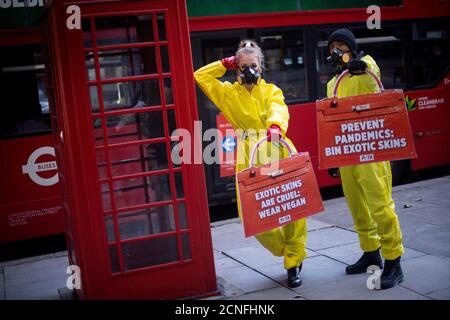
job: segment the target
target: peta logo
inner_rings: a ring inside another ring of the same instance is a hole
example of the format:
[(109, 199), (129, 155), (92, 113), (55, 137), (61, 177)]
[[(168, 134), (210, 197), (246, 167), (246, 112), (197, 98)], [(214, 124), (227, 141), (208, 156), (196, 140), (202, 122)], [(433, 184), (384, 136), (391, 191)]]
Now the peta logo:
[(39, 175), (38, 176), (38, 172), (42, 172), (54, 170), (57, 170), (57, 166), (56, 161), (52, 161), (36, 163), (37, 159), (43, 155), (50, 155), (55, 157), (55, 151), (53, 147), (46, 146), (37, 149), (30, 155), (28, 159), (27, 164), (22, 166), (22, 173), (28, 175), (32, 181), (39, 185), (44, 186), (51, 186), (59, 182), (59, 179), (57, 171), (51, 178), (44, 178)]
[(360, 155), (360, 162), (362, 162), (373, 161), (374, 159), (374, 155), (372, 154), (363, 154), (365, 155)]
[(286, 223), (290, 221), (291, 221), (291, 216), (289, 215), (285, 216), (279, 218), (279, 223), (281, 224)]

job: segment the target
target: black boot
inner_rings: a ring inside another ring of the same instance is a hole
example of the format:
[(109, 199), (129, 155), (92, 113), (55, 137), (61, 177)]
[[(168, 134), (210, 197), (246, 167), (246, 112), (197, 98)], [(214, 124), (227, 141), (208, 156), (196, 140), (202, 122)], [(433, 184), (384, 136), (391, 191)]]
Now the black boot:
[(364, 252), (364, 253), (360, 259), (355, 263), (346, 267), (346, 273), (349, 274), (356, 274), (363, 273), (367, 272), (367, 268), (372, 265), (378, 266), (381, 270), (383, 267), (383, 265), (380, 253), (379, 254), (379, 249), (376, 250), (371, 252)]
[(398, 259), (392, 260), (385, 260), (384, 269), (382, 274), (380, 278), (380, 288), (382, 289), (386, 289), (391, 288), (395, 286), (401, 282), (404, 281), (404, 275), (402, 271), (400, 263), (400, 259), (401, 257), (396, 258)]
[(297, 287), (299, 287), (302, 283), (301, 277), (300, 276), (300, 272), (302, 268), (302, 264), (300, 264), (300, 266), (292, 268), (287, 270), (288, 284), (288, 286), (292, 288)]

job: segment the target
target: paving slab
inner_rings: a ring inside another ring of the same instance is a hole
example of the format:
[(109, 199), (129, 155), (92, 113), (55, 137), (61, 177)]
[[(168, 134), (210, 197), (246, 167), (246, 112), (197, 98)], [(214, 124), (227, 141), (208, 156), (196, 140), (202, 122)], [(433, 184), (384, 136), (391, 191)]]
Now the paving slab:
[(4, 300), (6, 299), (5, 292), (4, 273), (4, 267), (0, 267), (0, 300)]
[(234, 232), (241, 232), (243, 235), (243, 226), (241, 223), (237, 222), (230, 222), (232, 223), (216, 226), (218, 227), (212, 227), (211, 230), (212, 234), (220, 234)]
[(246, 293), (263, 290), (271, 288), (278, 287), (279, 285), (278, 283), (264, 276), (258, 272), (245, 266), (235, 268), (222, 270), (217, 273), (218, 276), (225, 280), (224, 286), (232, 285), (233, 287), (237, 288)]
[(42, 260), (14, 265), (8, 265), (4, 267), (5, 287), (6, 299), (60, 299), (57, 290), (62, 287), (65, 287), (68, 275), (66, 273), (68, 262), (67, 257), (62, 256), (58, 258), (52, 257)]
[(65, 282), (68, 276), (66, 272), (68, 265), (67, 257), (61, 257), (59, 258), (53, 258), (15, 265), (6, 266), (4, 267), (5, 283), (7, 291), (9, 286), (15, 286), (24, 285), (43, 280), (54, 279), (65, 279), (60, 287), (65, 285)]
[(385, 290), (371, 290), (367, 288), (367, 280), (369, 276), (368, 274), (360, 274), (358, 275), (346, 275), (346, 279), (341, 279), (337, 281), (325, 283), (320, 286), (315, 286), (307, 288), (301, 288), (297, 291), (301, 293), (301, 295), (307, 299), (317, 300), (428, 300), (429, 298), (419, 294), (400, 286)]
[(426, 295), (432, 299), (437, 300), (450, 300), (450, 287), (449, 289), (445, 289), (432, 292), (430, 294)]
[(257, 245), (257, 246), (238, 248), (223, 251), (225, 254), (231, 257), (252, 268), (260, 266), (270, 265), (274, 264), (279, 265), (283, 265), (284, 257), (279, 257), (273, 256), (270, 252), (261, 245)]
[(450, 205), (444, 206), (446, 207), (428, 204), (421, 204), (419, 208), (415, 208), (415, 210), (411, 210), (412, 208), (402, 210), (406, 211), (410, 211), (405, 213), (414, 217), (426, 223), (442, 227), (445, 226), (450, 226)]
[[(359, 259), (363, 253), (358, 242), (357, 243), (353, 243), (345, 245), (327, 249), (319, 250), (317, 252), (322, 255), (335, 259), (348, 265), (355, 263)], [(425, 253), (405, 247), (405, 252), (402, 257), (402, 261), (404, 261), (421, 256), (427, 255)]]
[[(53, 253), (37, 256), (33, 256), (25, 258), (14, 260), (0, 262), (0, 267), (18, 265), (20, 264), (24, 264), (38, 261), (42, 260), (46, 260), (54, 258), (57, 255), (61, 256), (64, 252), (56, 252), (58, 253)], [(63, 251), (65, 252), (65, 256), (67, 257), (67, 251)]]
[(334, 226), (349, 228), (353, 227), (353, 220), (350, 211), (349, 211), (344, 197), (330, 200), (324, 202), (325, 207), (325, 211), (321, 213), (314, 216), (314, 219), (323, 222), (327, 223)]
[[(235, 259), (243, 264), (253, 268), (270, 265), (274, 265), (283, 266), (284, 258), (282, 257), (273, 256), (270, 252), (261, 245), (256, 246), (239, 248), (235, 249), (225, 250), (224, 253), (229, 256)], [(307, 250), (308, 255), (306, 259), (317, 255), (319, 254), (311, 250)]]
[(59, 300), (60, 298), (58, 291), (58, 288), (65, 286), (66, 282), (66, 278), (62, 279), (52, 278), (15, 286), (7, 286), (6, 291), (6, 295), (8, 300)]
[(223, 220), (212, 222), (210, 223), (211, 227), (212, 228), (213, 228), (224, 225), (232, 223), (240, 223), (240, 220), (237, 216), (236, 218), (234, 218)]
[(217, 274), (217, 288), (220, 293), (220, 296), (219, 296), (208, 297), (201, 300), (218, 300), (225, 299), (229, 297), (238, 296), (245, 294), (245, 292), (236, 286), (227, 279), (222, 277)]
[(223, 270), (230, 269), (243, 266), (242, 264), (235, 260), (225, 256), (226, 257), (216, 260), (215, 261), (215, 268), (216, 272), (219, 272)]
[(414, 249), (429, 254), (448, 257), (450, 258), (450, 246), (447, 244), (450, 243), (450, 228), (433, 225), (418, 221), (419, 222), (413, 224), (410, 218), (405, 224), (405, 221), (401, 219), (404, 245)]
[(213, 243), (213, 248), (220, 252), (231, 249), (244, 247), (255, 246), (260, 243), (253, 237), (245, 238), (242, 230), (240, 231), (229, 232), (216, 234), (213, 233), (212, 237)]
[[(345, 277), (344, 269), (345, 271), (345, 265), (332, 259), (322, 256), (316, 256), (304, 261), (301, 273), (303, 284), (298, 288), (291, 289), (301, 294), (303, 289), (309, 287), (320, 286), (325, 283)], [(261, 266), (256, 269), (261, 272), (266, 276), (270, 278), (284, 286), (287, 286), (287, 273), (283, 266), (271, 265), (266, 266)]]
[(305, 300), (302, 296), (295, 292), (291, 290), (284, 287), (278, 287), (276, 288), (263, 290), (259, 291), (232, 297), (226, 299), (228, 300)]
[(213, 249), (214, 260), (216, 260), (221, 259), (225, 257), (220, 251)]
[(402, 286), (424, 295), (432, 294), (434, 292), (450, 288), (450, 259), (429, 255), (419, 257), (402, 262), (402, 268), (405, 275), (405, 281), (400, 285)]
[(449, 194), (449, 190), (441, 186), (450, 185), (450, 179), (431, 179), (433, 180), (423, 181), (418, 183), (403, 185), (401, 189), (393, 188), (393, 198), (401, 205), (405, 204), (401, 202), (403, 202), (412, 204), (416, 203), (417, 204), (421, 203), (438, 205), (439, 206), (444, 206), (450, 204)]
[(323, 249), (328, 248), (339, 246), (351, 243), (358, 242), (358, 238), (356, 233), (336, 227), (322, 229), (314, 231), (308, 233), (308, 237), (306, 245), (308, 248), (315, 251)]
[(317, 230), (325, 228), (333, 227), (334, 225), (320, 221), (320, 220), (312, 218), (307, 218), (307, 229), (308, 231)]

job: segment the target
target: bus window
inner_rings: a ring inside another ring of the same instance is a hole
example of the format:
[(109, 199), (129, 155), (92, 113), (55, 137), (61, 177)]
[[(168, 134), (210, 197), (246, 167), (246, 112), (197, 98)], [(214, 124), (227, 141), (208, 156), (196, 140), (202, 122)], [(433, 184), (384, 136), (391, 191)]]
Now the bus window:
[[(404, 45), (404, 34), (402, 26), (384, 26), (379, 30), (370, 30), (365, 27), (359, 26), (349, 28), (355, 35), (358, 46), (358, 51), (362, 51), (373, 58), (379, 66), (381, 73), (381, 79), (385, 88), (406, 88), (406, 83)], [(329, 54), (327, 46), (329, 34), (340, 27), (336, 28), (318, 32), (317, 61), (317, 68), (319, 75), (319, 97), (326, 97), (326, 84), (335, 70), (325, 61)]]
[(289, 30), (267, 31), (261, 30), (260, 43), (262, 49), (265, 56), (265, 67), (263, 76), (269, 83), (273, 83), (282, 89), (287, 103), (292, 103), (308, 99), (308, 93), (306, 81), (306, 74), (304, 54), (303, 33), (301, 30)]
[(49, 134), (51, 131), (48, 98), (46, 90), (44, 66), (42, 59), (41, 47), (34, 45), (21, 45), (23, 46), (4, 47), (0, 48), (0, 74), (1, 102), (2, 114), (0, 128), (0, 139), (8, 139), (24, 137), (31, 135), (42, 134)]
[(412, 51), (414, 63), (414, 87), (434, 85), (443, 76), (450, 64), (450, 28), (447, 21), (439, 20), (426, 20), (414, 22), (412, 26), (413, 50)]

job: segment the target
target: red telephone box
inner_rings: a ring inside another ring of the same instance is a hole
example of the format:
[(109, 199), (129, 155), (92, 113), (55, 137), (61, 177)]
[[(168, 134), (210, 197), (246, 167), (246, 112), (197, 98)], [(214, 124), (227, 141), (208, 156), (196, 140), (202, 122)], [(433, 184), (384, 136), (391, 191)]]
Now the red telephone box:
[[(82, 287), (76, 291), (80, 297), (87, 299), (161, 299), (198, 296), (216, 292), (216, 282), (204, 175), (202, 165), (175, 165), (171, 160), (172, 143), (170, 136), (174, 129), (183, 127), (193, 132), (197, 116), (191, 54), (185, 1), (177, 0), (157, 1), (77, 1), (53, 0), (47, 10), (45, 27), (50, 101), (57, 157), (64, 197), (63, 204), (66, 220), (70, 263), (80, 267)], [(81, 29), (69, 29), (66, 24), (78, 9), (81, 14)]]

